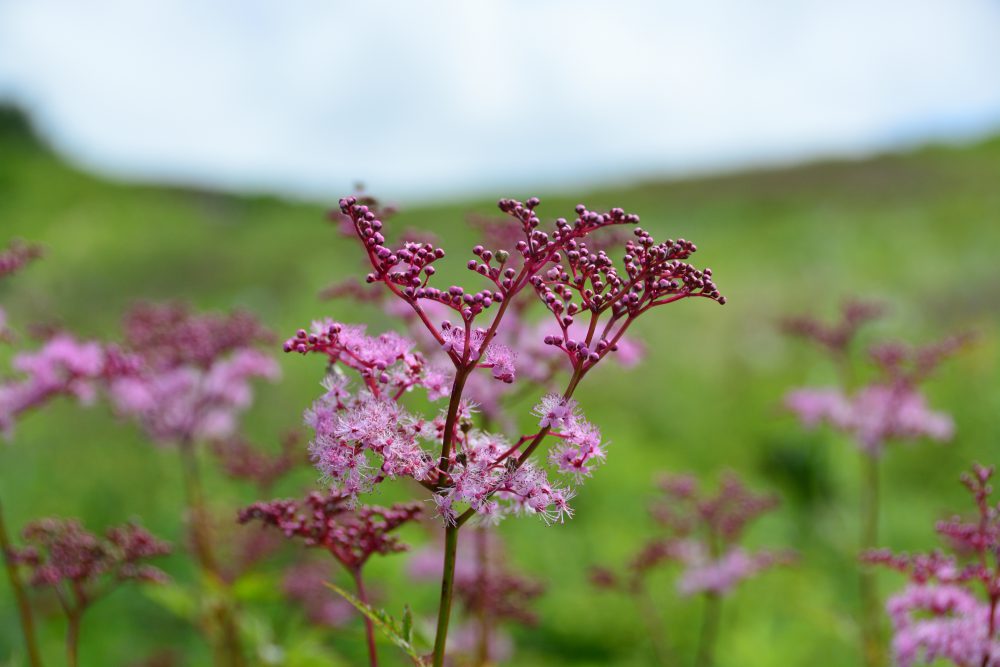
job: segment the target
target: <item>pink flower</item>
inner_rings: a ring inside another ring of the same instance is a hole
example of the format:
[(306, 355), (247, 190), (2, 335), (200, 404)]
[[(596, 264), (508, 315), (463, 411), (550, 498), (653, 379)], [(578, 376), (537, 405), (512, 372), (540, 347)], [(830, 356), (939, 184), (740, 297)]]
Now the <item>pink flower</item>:
[(1000, 619), (1000, 570), (995, 557), (1000, 547), (1000, 513), (991, 498), (994, 469), (977, 465), (961, 479), (972, 496), (977, 512), (970, 518), (955, 517), (937, 524), (936, 530), (954, 550), (955, 556), (938, 552), (894, 555), (887, 550), (872, 551), (862, 557), (867, 563), (883, 565), (908, 575), (910, 582), (903, 590), (890, 598), (886, 608), (894, 626), (893, 649), (897, 663), (903, 667), (944, 660), (959, 667), (1000, 666), (1000, 640), (997, 630)]
[(136, 308), (127, 316), (125, 326), (133, 367), (113, 378), (108, 391), (117, 411), (136, 420), (153, 439), (159, 442), (172, 442), (223, 439), (231, 436), (236, 432), (238, 416), (250, 406), (253, 396), (252, 382), (257, 379), (276, 380), (280, 373), (276, 361), (253, 346), (269, 337), (251, 316), (241, 313), (224, 316), (190, 314), (182, 305), (144, 305)]
[(953, 422), (947, 414), (930, 410), (923, 395), (916, 388), (906, 384), (873, 384), (864, 387), (848, 398), (836, 389), (803, 389), (789, 392), (784, 405), (798, 416), (803, 425), (810, 427), (825, 423), (852, 436), (863, 450), (876, 454), (891, 440), (906, 441), (926, 437), (939, 441), (950, 440), (954, 432)]
[(1000, 664), (1000, 644), (996, 636), (989, 636), (989, 606), (961, 587), (953, 585), (911, 585), (890, 598), (886, 607), (893, 624), (892, 648), (896, 662), (901, 667), (909, 667), (917, 663), (928, 664), (944, 659), (960, 667), (972, 667), (984, 664), (994, 666)]
[(832, 388), (820, 389), (803, 388), (789, 392), (785, 399), (785, 407), (795, 413), (804, 426), (814, 427), (824, 422), (830, 423), (838, 427), (845, 428), (850, 423), (852, 406), (850, 402), (839, 389)]
[(734, 547), (716, 559), (708, 558), (702, 549), (689, 549), (684, 552), (682, 558), (686, 565), (677, 583), (678, 591), (685, 596), (701, 593), (728, 594), (741, 582), (774, 565), (786, 560), (779, 555), (764, 551), (756, 553), (752, 553), (740, 547)]
[(10, 433), (18, 416), (29, 409), (38, 407), (57, 396), (64, 395), (72, 396), (84, 404), (92, 403), (96, 396), (99, 382), (111, 368), (107, 353), (97, 342), (80, 342), (68, 334), (60, 333), (52, 337), (39, 349), (33, 352), (22, 352), (15, 356), (12, 365), (21, 377), (0, 383), (0, 432)]
[(538, 425), (543, 428), (558, 429), (565, 425), (572, 415), (577, 405), (575, 401), (565, 399), (557, 394), (551, 393), (545, 395), (535, 407), (532, 412), (540, 418)]

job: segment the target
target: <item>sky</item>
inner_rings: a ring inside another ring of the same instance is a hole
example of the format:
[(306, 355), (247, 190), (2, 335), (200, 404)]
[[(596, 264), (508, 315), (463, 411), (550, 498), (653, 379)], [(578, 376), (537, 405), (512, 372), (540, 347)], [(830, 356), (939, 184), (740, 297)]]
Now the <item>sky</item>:
[(330, 202), (362, 181), (372, 192), (404, 202), (478, 195), (504, 196), (839, 156), (856, 156), (933, 141), (966, 141), (1000, 130), (1000, 0), (691, 0), (627, 0), (387, 1), (275, 0), (0, 0), (0, 98), (26, 108), (39, 132), (62, 154), (78, 165), (119, 178), (278, 194)]

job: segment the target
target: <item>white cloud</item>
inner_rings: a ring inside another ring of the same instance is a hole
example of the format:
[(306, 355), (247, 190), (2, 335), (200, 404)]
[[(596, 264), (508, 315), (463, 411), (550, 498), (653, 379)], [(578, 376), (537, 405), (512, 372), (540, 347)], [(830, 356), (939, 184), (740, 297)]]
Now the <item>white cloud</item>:
[(77, 161), (116, 175), (259, 189), (332, 199), (361, 178), (376, 192), (409, 199), (474, 191), (503, 194), (537, 188), (838, 153), (862, 152), (929, 138), (948, 138), (986, 131), (1000, 124), (1000, 4), (994, 0), (882, 0), (656, 1), (367, 2), (233, 0), (137, 2), (131, 0), (0, 0), (0, 90), (27, 106), (53, 144)]

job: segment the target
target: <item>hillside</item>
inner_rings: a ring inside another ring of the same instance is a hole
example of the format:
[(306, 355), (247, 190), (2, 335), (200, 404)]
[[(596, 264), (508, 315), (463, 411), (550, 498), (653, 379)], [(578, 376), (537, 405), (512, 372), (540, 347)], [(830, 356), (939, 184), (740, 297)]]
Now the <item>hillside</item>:
[[(812, 350), (786, 341), (775, 331), (775, 320), (788, 313), (831, 313), (845, 296), (884, 298), (893, 314), (872, 332), (923, 341), (960, 328), (979, 332), (977, 345), (945, 369), (930, 391), (935, 404), (954, 413), (960, 432), (954, 444), (895, 450), (886, 459), (884, 543), (900, 549), (932, 546), (931, 523), (950, 507), (964, 507), (957, 476), (973, 460), (995, 463), (1000, 439), (1000, 328), (1000, 139), (962, 148), (931, 148), (855, 162), (831, 162), (791, 168), (547, 197), (544, 193), (501, 193), (497, 196), (542, 196), (542, 217), (566, 216), (579, 199), (593, 208), (619, 206), (639, 214), (654, 237), (681, 236), (698, 242), (697, 264), (711, 266), (729, 304), (682, 303), (646, 319), (641, 332), (650, 339), (647, 370), (640, 375), (606, 367), (578, 398), (612, 443), (609, 461), (575, 500), (578, 516), (567, 525), (548, 528), (528, 519), (503, 526), (516, 562), (550, 583), (538, 632), (519, 636), (520, 666), (640, 665), (638, 618), (627, 602), (588, 588), (586, 566), (621, 562), (648, 528), (644, 513), (656, 470), (694, 470), (709, 475), (727, 466), (783, 493), (786, 508), (752, 532), (752, 542), (794, 545), (802, 554), (801, 565), (743, 589), (728, 609), (720, 666), (854, 665), (852, 627), (856, 453), (834, 436), (803, 433), (777, 409), (783, 391), (796, 383), (832, 381), (832, 373)], [(15, 114), (0, 115), (0, 243), (17, 236), (44, 244), (47, 258), (0, 286), (0, 300), (14, 322), (61, 323), (89, 335), (114, 336), (121, 312), (136, 299), (184, 299), (204, 308), (248, 307), (282, 335), (322, 314), (369, 321), (374, 329), (394, 326), (382, 313), (317, 299), (321, 287), (359, 272), (357, 248), (333, 233), (319, 205), (105, 181), (69, 167), (38, 143)], [(178, 540), (178, 485), (174, 459), (104, 413), (80, 411), (68, 405), (22, 425), (12, 446), (0, 446), (0, 487), (13, 525), (44, 514), (73, 514), (96, 526), (138, 515), (155, 531)], [(179, 647), (195, 643), (186, 625), (133, 591), (121, 592), (88, 619), (98, 640), (86, 649), (122, 665), (171, 638)], [(316, 365), (285, 357), (283, 384), (265, 389), (248, 422), (256, 440), (275, 443), (280, 432), (299, 423), (301, 411), (317, 393)], [(392, 224), (427, 229), (442, 237), (454, 260), (449, 274), (464, 279), (464, 261), (473, 240), (465, 215), (495, 211), (493, 202), (479, 201), (405, 209)], [(429, 608), (437, 592), (406, 582), (399, 559), (378, 565), (399, 585), (383, 590), (390, 607)], [(677, 639), (691, 644), (698, 609), (676, 600), (666, 578), (658, 594)], [(0, 586), (0, 663), (14, 641), (15, 621), (6, 589)], [(251, 499), (246, 488), (213, 478), (231, 507)], [(47, 649), (58, 656), (61, 627), (56, 617), (46, 628)], [(310, 483), (313, 473), (304, 470), (295, 483)], [(187, 576), (179, 558), (171, 570)], [(886, 591), (900, 582), (886, 574)]]

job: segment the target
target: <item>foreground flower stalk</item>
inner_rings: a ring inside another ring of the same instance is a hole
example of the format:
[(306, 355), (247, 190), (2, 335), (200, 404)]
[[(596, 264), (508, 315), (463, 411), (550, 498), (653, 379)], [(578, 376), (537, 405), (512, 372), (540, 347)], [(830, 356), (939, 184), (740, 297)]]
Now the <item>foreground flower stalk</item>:
[[(652, 308), (697, 296), (723, 303), (709, 269), (699, 270), (685, 261), (697, 248), (684, 238), (658, 243), (637, 225), (639, 217), (617, 208), (602, 214), (578, 205), (575, 220), (557, 219), (552, 231), (543, 231), (535, 210), (540, 200), (500, 200), (499, 208), (509, 219), (511, 247), (487, 248), (478, 244), (466, 266), (486, 287), (471, 291), (455, 284), (442, 290), (429, 284), (445, 251), (431, 243), (410, 241), (390, 248), (378, 209), (351, 196), (340, 201), (340, 217), (361, 242), (371, 268), (366, 282), (381, 285), (414, 312), (450, 367), (440, 368), (414, 349), (416, 343), (396, 333), (368, 336), (363, 328), (326, 320), (301, 330), (284, 344), (287, 352), (324, 354), (329, 368), (324, 394), (305, 415), (316, 436), (310, 446), (315, 463), (335, 488), (353, 498), (388, 479), (410, 478), (428, 490), (445, 525), (440, 602), (431, 664), (441, 667), (446, 658), (460, 529), (474, 518), (492, 523), (511, 513), (535, 514), (552, 523), (571, 517), (574, 490), (607, 455), (599, 429), (587, 420), (573, 397), (580, 382), (601, 361), (615, 352), (632, 323)], [(541, 340), (571, 371), (564, 391), (544, 396), (535, 408), (539, 426), (512, 441), (474, 426), (475, 407), (466, 391), (474, 374), (482, 370), (504, 385), (515, 381), (518, 352), (499, 335), (507, 313), (521, 313), (517, 303), (523, 293), (533, 292), (553, 319), (553, 332)], [(620, 269), (605, 251), (591, 248), (589, 235), (608, 229), (634, 227)], [(431, 401), (447, 397), (448, 405), (436, 418), (416, 415), (402, 402), (406, 394), (422, 387)], [(556, 443), (549, 451), (549, 464), (567, 483), (552, 482), (544, 464), (531, 459), (546, 440)], [(348, 371), (361, 382), (352, 387)]]

